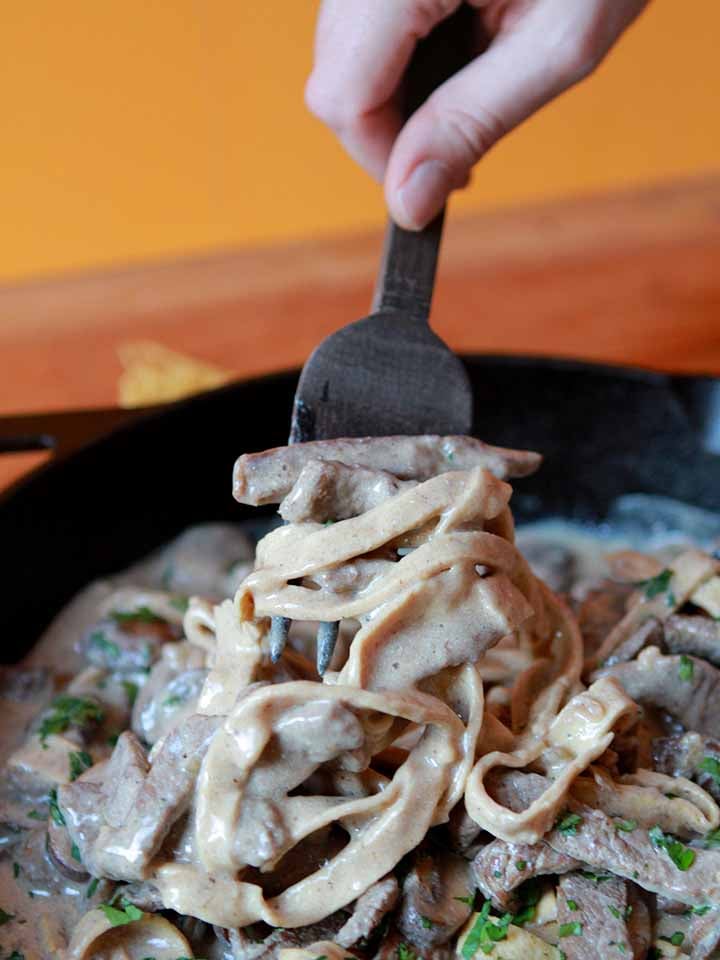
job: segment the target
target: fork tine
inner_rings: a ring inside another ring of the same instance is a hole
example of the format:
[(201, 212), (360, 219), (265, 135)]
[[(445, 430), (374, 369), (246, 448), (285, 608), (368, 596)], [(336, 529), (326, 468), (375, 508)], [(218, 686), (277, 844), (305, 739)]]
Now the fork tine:
[(284, 650), (287, 640), (291, 621), (288, 617), (278, 616), (271, 617), (270, 640), (270, 655), (273, 663), (277, 662)]
[(318, 628), (316, 643), (316, 656), (317, 670), (320, 676), (323, 676), (332, 658), (337, 640), (339, 629), (339, 622), (321, 622)]

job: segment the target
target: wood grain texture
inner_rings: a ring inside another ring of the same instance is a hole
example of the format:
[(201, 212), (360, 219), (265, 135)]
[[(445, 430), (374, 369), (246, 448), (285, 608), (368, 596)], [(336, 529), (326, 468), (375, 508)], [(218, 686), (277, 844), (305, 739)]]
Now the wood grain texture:
[[(552, 354), (687, 371), (720, 372), (720, 175), (609, 196), (578, 199), (460, 219), (448, 217), (433, 309), (433, 326), (456, 350)], [(0, 288), (0, 413), (114, 403), (119, 367), (115, 348), (128, 339), (150, 338), (246, 376), (299, 365), (324, 335), (367, 313), (381, 250), (379, 233), (285, 247), (238, 252)], [(8, 458), (0, 466), (0, 481), (11, 472)]]

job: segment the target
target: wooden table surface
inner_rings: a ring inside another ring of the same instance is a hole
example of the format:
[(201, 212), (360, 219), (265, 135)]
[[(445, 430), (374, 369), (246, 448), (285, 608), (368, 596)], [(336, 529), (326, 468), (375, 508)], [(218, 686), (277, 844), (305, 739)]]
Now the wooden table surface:
[[(720, 177), (716, 175), (606, 196), (571, 200), (453, 220), (447, 224), (433, 314), (433, 326), (456, 350), (545, 354), (587, 358), (673, 370), (720, 373)], [(244, 376), (299, 365), (322, 336), (367, 312), (380, 250), (381, 236), (377, 234), (319, 240), (286, 247), (234, 252), (0, 288), (0, 413), (114, 404), (119, 366), (116, 347), (129, 340), (151, 339)], [(34, 462), (36, 455), (16, 454), (0, 460), (0, 486)]]

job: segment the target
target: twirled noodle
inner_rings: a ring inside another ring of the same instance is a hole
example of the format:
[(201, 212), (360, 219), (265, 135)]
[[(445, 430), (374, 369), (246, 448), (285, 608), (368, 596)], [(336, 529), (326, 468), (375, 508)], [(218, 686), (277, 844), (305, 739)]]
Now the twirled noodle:
[[(644, 888), (694, 905), (706, 887), (719, 908), (720, 855), (697, 840), (720, 826), (720, 743), (714, 738), (720, 714), (714, 704), (696, 703), (694, 691), (720, 689), (720, 626), (696, 611), (720, 609), (716, 560), (699, 550), (686, 550), (666, 567), (639, 554), (615, 556), (617, 570), (650, 572), (642, 592), (623, 586), (594, 657), (584, 662), (583, 641), (575, 615), (533, 573), (515, 544), (508, 475), (524, 475), (538, 462), (535, 455), (489, 448), (469, 438), (422, 437), (335, 441), (241, 457), (236, 473), (236, 494), (248, 503), (280, 502), (287, 522), (259, 541), (254, 568), (231, 600), (185, 599), (145, 587), (103, 593), (99, 623), (82, 640), (91, 664), (67, 689), (71, 708), (107, 715), (122, 732), (110, 757), (105, 728), (87, 771), (82, 750), (94, 727), (71, 730), (51, 716), (46, 737), (31, 736), (9, 757), (13, 776), (39, 776), (56, 784), (57, 815), (48, 835), (48, 851), (69, 877), (88, 874), (129, 885), (119, 890), (213, 926), (233, 954), (294, 960), (364, 959), (383, 915), (391, 918), (376, 955), (382, 960), (402, 955), (400, 936), (409, 936), (419, 956), (433, 956), (454, 938), (464, 956), (469, 936), (482, 936), (490, 904), (472, 913), (472, 877), (497, 907), (510, 908), (513, 892), (534, 875), (567, 873), (570, 890), (582, 865), (612, 870), (620, 906), (609, 904), (626, 946), (628, 907), (645, 916), (624, 876)], [(197, 945), (158, 914), (136, 919), (137, 907), (114, 928), (103, 912), (91, 908), (74, 931), (65, 960), (190, 956)], [(682, 757), (690, 779), (645, 769), (652, 761), (651, 739), (664, 723), (660, 707), (698, 731)], [(561, 951), (508, 921), (489, 928), (512, 956), (561, 956)], [(303, 632), (318, 622), (341, 624), (331, 670), (318, 677)], [(276, 663), (270, 656), (271, 617), (301, 621)], [(564, 878), (539, 923), (548, 937), (569, 908)], [(259, 923), (278, 928), (256, 952), (251, 943)], [(664, 621), (689, 601), (693, 615), (667, 625)], [(592, 674), (615, 650), (618, 664)], [(627, 694), (633, 688), (643, 710)]]
[[(350, 902), (421, 842), (453, 784), (454, 767), (463, 760), (463, 724), (452, 710), (436, 698), (417, 691), (375, 693), (352, 688), (299, 681), (256, 689), (241, 700), (212, 740), (198, 778), (194, 833), (197, 856), (208, 877), (222, 884), (222, 895), (202, 898), (208, 887), (194, 881), (195, 867), (161, 866), (154, 875), (166, 906), (224, 926), (242, 926), (261, 920), (276, 926), (294, 927), (313, 923)], [(406, 722), (424, 726), (423, 735), (391, 779), (366, 796), (287, 795), (310, 778), (320, 765), (336, 763), (338, 770), (363, 771), (374, 754), (391, 742)], [(270, 871), (288, 850), (313, 833), (335, 822), (351, 837), (343, 850), (318, 870), (268, 901), (258, 885), (233, 878), (248, 865)]]
[[(574, 696), (548, 726), (544, 727), (545, 715), (538, 715), (524, 736), (518, 738), (511, 753), (494, 751), (481, 758), (473, 769), (467, 782), (465, 801), (468, 813), (478, 824), (498, 837), (513, 842), (533, 843), (549, 830), (563, 804), (573, 780), (594, 760), (603, 753), (613, 739), (613, 729), (621, 719), (637, 716), (637, 707), (624, 693), (619, 684), (599, 680), (587, 690)], [(524, 768), (533, 762), (551, 776), (552, 782), (540, 797), (519, 813), (502, 806), (489, 795), (484, 782), (489, 772), (496, 767)]]

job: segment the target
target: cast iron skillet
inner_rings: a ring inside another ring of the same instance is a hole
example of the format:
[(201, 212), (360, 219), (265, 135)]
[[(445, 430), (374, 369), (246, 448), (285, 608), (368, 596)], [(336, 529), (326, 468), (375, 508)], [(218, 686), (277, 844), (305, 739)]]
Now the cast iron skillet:
[[(0, 496), (0, 547), (3, 559), (0, 610), (1, 663), (22, 656), (59, 608), (88, 581), (123, 567), (197, 521), (238, 520), (248, 513), (231, 498), (231, 467), (238, 454), (285, 443), (297, 374), (293, 372), (238, 383), (140, 416), (117, 410), (0, 420), (0, 451), (54, 448), (54, 459)], [(475, 394), (475, 433), (487, 442), (542, 451), (546, 461), (536, 476), (517, 483), (512, 506), (519, 521), (548, 514), (601, 520), (616, 495), (639, 492), (659, 494), (717, 511), (720, 506), (720, 378), (671, 376), (643, 371), (537, 358), (472, 356), (466, 359)]]

